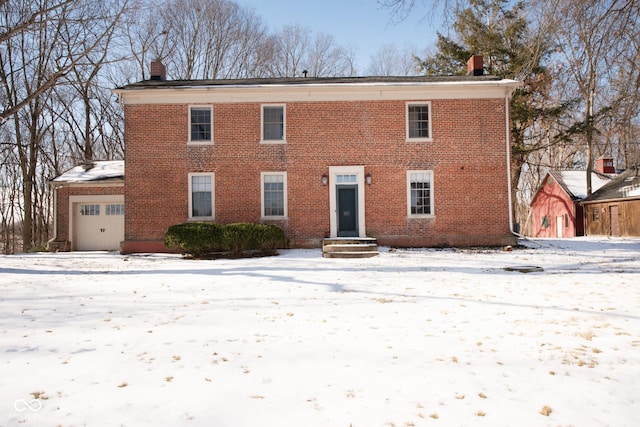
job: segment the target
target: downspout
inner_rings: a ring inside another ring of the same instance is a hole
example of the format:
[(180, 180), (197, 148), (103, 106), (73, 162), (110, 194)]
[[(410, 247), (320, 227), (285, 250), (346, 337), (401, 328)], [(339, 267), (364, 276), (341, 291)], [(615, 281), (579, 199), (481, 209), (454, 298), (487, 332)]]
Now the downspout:
[(51, 252), (51, 245), (55, 240), (57, 237), (58, 230), (57, 229), (57, 200), (58, 186), (54, 184), (52, 185), (53, 189), (53, 237), (49, 240), (47, 242), (47, 250)]
[(510, 104), (509, 102), (510, 98), (508, 94), (505, 98), (505, 125), (506, 145), (507, 175), (508, 197), (509, 223), (509, 232), (519, 238), (524, 238), (524, 236), (514, 231), (513, 212), (512, 186), (511, 183), (511, 153), (510, 130), (510, 120), (509, 116)]

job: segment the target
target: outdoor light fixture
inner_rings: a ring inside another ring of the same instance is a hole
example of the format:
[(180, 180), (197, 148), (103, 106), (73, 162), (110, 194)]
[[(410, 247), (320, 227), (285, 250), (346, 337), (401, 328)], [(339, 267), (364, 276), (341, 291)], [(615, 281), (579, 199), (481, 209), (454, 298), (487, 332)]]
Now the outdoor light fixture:
[(366, 178), (366, 183), (367, 185), (371, 185), (372, 182), (372, 178), (370, 173), (367, 173)]
[(328, 178), (326, 174), (323, 174), (322, 177), (322, 185), (325, 186), (326, 186), (328, 182)]

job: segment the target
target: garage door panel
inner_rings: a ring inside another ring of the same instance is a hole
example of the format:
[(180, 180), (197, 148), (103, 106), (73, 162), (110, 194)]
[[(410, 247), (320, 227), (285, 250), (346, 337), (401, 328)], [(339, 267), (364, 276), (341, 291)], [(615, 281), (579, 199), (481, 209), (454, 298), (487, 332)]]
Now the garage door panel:
[(124, 239), (124, 205), (121, 203), (109, 203), (90, 202), (86, 203), (76, 203), (74, 209), (74, 237), (76, 250), (118, 250), (120, 246), (120, 242)]

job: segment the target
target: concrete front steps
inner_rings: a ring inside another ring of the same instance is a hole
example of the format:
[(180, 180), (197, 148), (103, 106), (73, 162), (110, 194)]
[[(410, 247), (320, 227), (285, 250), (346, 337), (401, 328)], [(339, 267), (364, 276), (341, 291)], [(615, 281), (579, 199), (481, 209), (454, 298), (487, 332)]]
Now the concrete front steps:
[(374, 238), (324, 238), (322, 247), (323, 253), (323, 257), (330, 258), (366, 258), (375, 256), (379, 254), (378, 249), (377, 240)]

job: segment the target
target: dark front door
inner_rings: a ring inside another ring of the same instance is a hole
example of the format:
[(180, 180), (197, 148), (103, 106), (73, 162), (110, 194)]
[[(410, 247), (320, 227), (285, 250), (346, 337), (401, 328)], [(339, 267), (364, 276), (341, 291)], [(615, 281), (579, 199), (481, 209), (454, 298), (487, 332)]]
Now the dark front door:
[(357, 185), (337, 186), (337, 221), (338, 229), (337, 233), (338, 237), (358, 237), (358, 215), (357, 211), (358, 189)]

